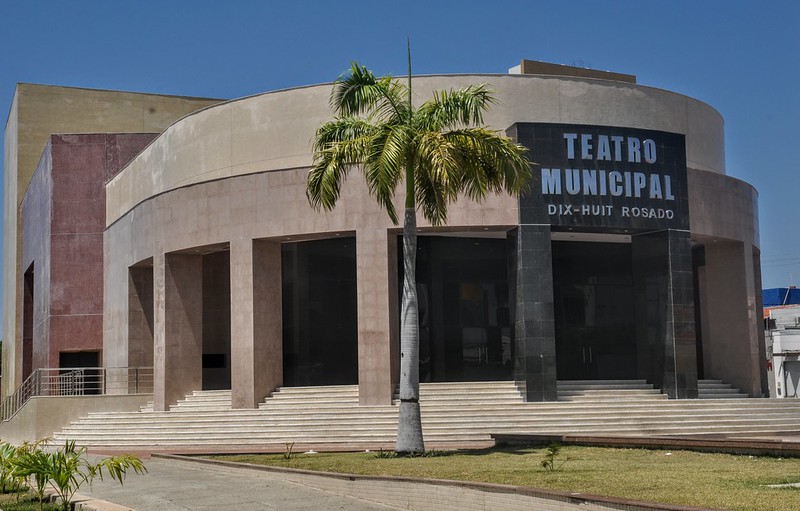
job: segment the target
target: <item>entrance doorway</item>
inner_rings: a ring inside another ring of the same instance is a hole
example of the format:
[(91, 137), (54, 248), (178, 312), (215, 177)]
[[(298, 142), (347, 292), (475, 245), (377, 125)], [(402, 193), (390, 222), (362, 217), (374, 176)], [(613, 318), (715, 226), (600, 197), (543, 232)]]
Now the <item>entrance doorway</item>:
[(76, 382), (79, 386), (81, 394), (90, 395), (98, 395), (104, 393), (104, 383), (100, 368), (100, 353), (97, 351), (78, 351), (76, 352), (59, 352), (59, 373), (63, 375), (72, 372), (76, 369), (84, 369), (78, 374), (76, 374)]
[(634, 303), (631, 244), (625, 243), (552, 241), (553, 263), (555, 336), (556, 340), (557, 378), (563, 380), (616, 379), (633, 379), (637, 377)]

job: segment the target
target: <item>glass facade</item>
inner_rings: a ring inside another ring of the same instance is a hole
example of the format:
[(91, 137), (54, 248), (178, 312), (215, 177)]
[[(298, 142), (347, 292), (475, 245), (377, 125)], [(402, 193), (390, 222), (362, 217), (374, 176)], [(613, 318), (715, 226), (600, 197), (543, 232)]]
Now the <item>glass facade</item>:
[(284, 386), (296, 386), (358, 384), (356, 260), (356, 239), (351, 237), (282, 244), (282, 294)]
[[(502, 380), (512, 379), (515, 357), (509, 310), (509, 242), (506, 238), (454, 236), (418, 236), (417, 279), (420, 329), (420, 382)], [(558, 380), (633, 379), (642, 377), (637, 356), (637, 323), (635, 296), (634, 253), (631, 243), (552, 241), (552, 281), (556, 371)], [(355, 237), (287, 243), (282, 246), (284, 386), (358, 384), (358, 340)], [(402, 293), (402, 237), (398, 235), (398, 294)]]
[(554, 310), (558, 380), (599, 379), (633, 379), (637, 377), (634, 303), (631, 244), (626, 243), (566, 242), (554, 241), (552, 245), (553, 261)]
[[(418, 241), (417, 264), (417, 283), (420, 325), (420, 382), (503, 380), (511, 379), (512, 367), (511, 337), (509, 327), (509, 308), (507, 245), (505, 239), (432, 236), (419, 236)], [(398, 240), (398, 265), (400, 276), (398, 290), (402, 293), (402, 236)]]

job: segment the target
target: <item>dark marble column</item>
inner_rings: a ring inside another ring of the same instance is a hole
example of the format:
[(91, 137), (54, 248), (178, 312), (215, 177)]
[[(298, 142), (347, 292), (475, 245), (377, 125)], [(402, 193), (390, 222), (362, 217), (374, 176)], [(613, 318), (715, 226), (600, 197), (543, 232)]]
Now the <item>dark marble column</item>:
[(511, 321), (514, 333), (514, 377), (527, 401), (556, 401), (557, 394), (555, 337), (551, 237), (549, 225), (521, 225), (509, 233), (510, 299)]
[(639, 376), (658, 387), (671, 398), (697, 398), (697, 370), (691, 244), (688, 231), (664, 230), (632, 236), (633, 271), (635, 295), (635, 309), (637, 344), (637, 364)]

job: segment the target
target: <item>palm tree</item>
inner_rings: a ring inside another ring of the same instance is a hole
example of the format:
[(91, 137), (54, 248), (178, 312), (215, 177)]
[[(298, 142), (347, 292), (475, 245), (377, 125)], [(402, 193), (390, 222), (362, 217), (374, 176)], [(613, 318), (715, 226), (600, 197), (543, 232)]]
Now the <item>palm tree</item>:
[(490, 193), (519, 193), (527, 186), (530, 170), (524, 147), (483, 126), (483, 114), (494, 101), (488, 85), (474, 85), (456, 90), (435, 92), (434, 96), (416, 109), (412, 104), (410, 51), (407, 85), (389, 76), (377, 77), (364, 66), (353, 63), (350, 70), (334, 82), (329, 104), (337, 116), (317, 129), (314, 144), (314, 164), (308, 175), (307, 198), (314, 209), (334, 209), (349, 169), (360, 165), (371, 194), (386, 211), (394, 225), (399, 223), (393, 200), (398, 184), (405, 182), (405, 207), (403, 229), (404, 276), (401, 311), (401, 352), (400, 399), (396, 451), (402, 453), (420, 453), (424, 451), (419, 403), (419, 346), (418, 313), (415, 272), (417, 235), (416, 214), (419, 207), (425, 219), (435, 226), (446, 224), (448, 204), (463, 194), (478, 202)]

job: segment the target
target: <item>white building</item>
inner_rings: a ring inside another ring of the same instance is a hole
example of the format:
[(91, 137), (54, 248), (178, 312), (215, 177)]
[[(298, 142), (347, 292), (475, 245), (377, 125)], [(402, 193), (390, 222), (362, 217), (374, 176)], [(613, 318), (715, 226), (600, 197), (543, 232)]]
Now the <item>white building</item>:
[(793, 397), (800, 397), (800, 305), (794, 304), (764, 309), (767, 322), (766, 340), (768, 357), (772, 363), (768, 365), (768, 373), (771, 395), (778, 398)]

